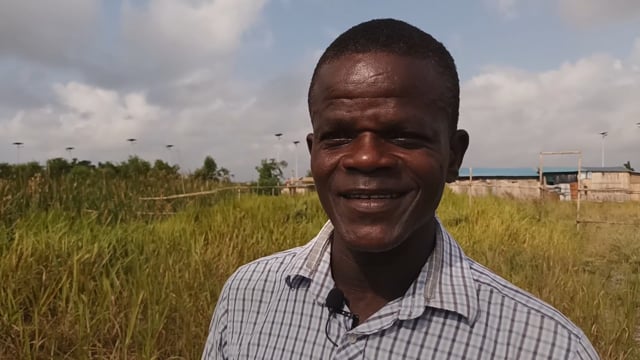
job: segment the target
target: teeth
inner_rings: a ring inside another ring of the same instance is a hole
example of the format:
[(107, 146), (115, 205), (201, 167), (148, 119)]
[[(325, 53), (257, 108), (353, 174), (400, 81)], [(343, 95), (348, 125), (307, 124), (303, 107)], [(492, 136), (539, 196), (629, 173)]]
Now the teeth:
[(350, 199), (363, 199), (367, 200), (374, 199), (392, 199), (398, 197), (398, 195), (396, 194), (349, 194), (344, 197), (346, 197)]

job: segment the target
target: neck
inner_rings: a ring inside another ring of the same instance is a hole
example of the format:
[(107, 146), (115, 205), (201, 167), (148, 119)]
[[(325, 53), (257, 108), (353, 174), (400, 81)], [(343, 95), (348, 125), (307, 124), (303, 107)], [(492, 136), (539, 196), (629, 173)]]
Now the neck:
[(331, 266), (333, 277), (337, 287), (343, 291), (350, 304), (350, 309), (364, 321), (387, 303), (404, 295), (418, 275), (433, 250), (435, 243), (436, 220), (434, 219), (416, 231), (400, 245), (392, 250), (381, 253), (368, 253), (355, 251), (346, 247), (339, 234), (334, 234), (331, 255)]

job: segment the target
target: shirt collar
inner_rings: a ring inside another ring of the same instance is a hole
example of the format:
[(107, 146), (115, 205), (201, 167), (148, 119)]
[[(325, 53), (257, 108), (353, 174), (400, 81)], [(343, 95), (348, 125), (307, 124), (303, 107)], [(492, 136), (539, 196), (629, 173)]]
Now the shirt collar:
[[(437, 218), (436, 242), (434, 250), (422, 269), (417, 278), (400, 300), (401, 305), (399, 311), (398, 318), (404, 320), (416, 318), (422, 315), (427, 307), (445, 310), (457, 313), (465, 317), (470, 325), (474, 323), (478, 314), (478, 300), (477, 289), (466, 257), (459, 245), (444, 228)], [(329, 220), (313, 240), (309, 242), (295, 258), (289, 272), (286, 276), (287, 285), (291, 288), (298, 288), (302, 286), (308, 286), (311, 293), (318, 303), (324, 304), (324, 297), (334, 286), (330, 265), (331, 237), (333, 230), (333, 226)]]
[(291, 289), (308, 288), (317, 302), (323, 305), (326, 296), (330, 290), (334, 287), (334, 283), (331, 272), (330, 265), (330, 258), (331, 236), (333, 232), (333, 225), (328, 220), (319, 232), (309, 243), (302, 247), (301, 251), (295, 256), (289, 269), (285, 275), (285, 282)]

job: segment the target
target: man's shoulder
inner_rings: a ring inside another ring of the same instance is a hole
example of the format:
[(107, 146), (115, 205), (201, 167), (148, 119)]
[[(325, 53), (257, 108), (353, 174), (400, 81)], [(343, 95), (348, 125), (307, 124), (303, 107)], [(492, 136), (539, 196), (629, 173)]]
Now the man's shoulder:
[[(566, 333), (568, 336), (581, 341), (586, 339), (583, 331), (564, 315), (551, 305), (513, 284), (482, 265), (471, 259), (467, 258), (475, 281), (477, 285), (480, 307), (486, 309), (500, 305), (502, 311), (511, 311), (513, 317), (519, 317), (526, 313), (524, 317), (540, 325), (537, 321), (547, 322), (555, 328)], [(531, 317), (538, 318), (533, 321)]]
[(284, 280), (284, 276), (295, 267), (300, 254), (305, 248), (305, 246), (301, 246), (282, 251), (254, 260), (239, 267), (228, 279), (225, 285), (227, 291), (231, 291), (234, 289), (240, 289), (257, 286), (261, 288), (266, 286), (273, 285), (281, 280)]

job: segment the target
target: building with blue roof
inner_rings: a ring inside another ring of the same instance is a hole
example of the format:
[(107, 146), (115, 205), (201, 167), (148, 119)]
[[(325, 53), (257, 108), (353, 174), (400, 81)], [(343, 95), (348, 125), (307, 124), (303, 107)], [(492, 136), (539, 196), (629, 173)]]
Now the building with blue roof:
[(471, 168), (461, 168), (457, 181), (449, 185), (454, 192), (463, 193), (469, 193), (474, 196), (483, 195), (492, 195), (528, 199), (539, 198), (544, 195), (564, 200), (576, 200), (579, 192), (582, 199), (597, 201), (624, 201), (633, 200), (640, 201), (640, 173), (632, 171), (622, 166), (617, 167), (582, 167), (579, 172), (577, 167), (544, 167), (542, 177), (543, 184), (541, 186), (539, 169), (532, 167), (496, 168), (487, 167)]

